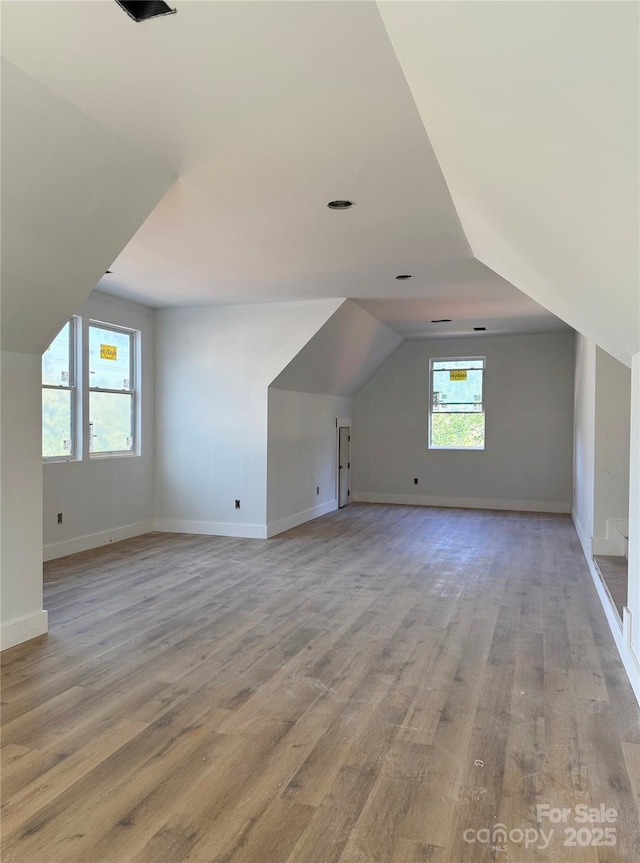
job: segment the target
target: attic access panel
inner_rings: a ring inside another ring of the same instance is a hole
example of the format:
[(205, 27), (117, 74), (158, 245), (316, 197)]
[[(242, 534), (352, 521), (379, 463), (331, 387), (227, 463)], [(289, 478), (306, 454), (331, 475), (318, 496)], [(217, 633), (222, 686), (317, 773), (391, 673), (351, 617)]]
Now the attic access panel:
[(132, 18), (137, 22), (162, 15), (175, 14), (176, 10), (169, 7), (167, 3), (162, 0), (115, 0), (127, 13)]

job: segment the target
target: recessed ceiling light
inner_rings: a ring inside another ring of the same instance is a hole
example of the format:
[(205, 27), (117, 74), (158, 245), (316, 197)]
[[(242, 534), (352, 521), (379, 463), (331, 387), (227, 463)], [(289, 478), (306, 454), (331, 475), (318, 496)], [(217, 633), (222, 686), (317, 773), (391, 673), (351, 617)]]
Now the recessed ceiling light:
[(343, 199), (345, 200), (335, 200), (331, 201), (327, 204), (328, 208), (335, 210), (344, 210), (352, 208), (354, 206), (354, 202), (349, 200)]
[(409, 274), (402, 274), (395, 276), (396, 280), (405, 280), (413, 278), (413, 275)]
[(112, 271), (111, 270), (107, 270), (106, 272), (105, 270), (105, 274), (112, 274)]
[(474, 331), (486, 331), (486, 327), (482, 326), (480, 327), (473, 327)]
[(134, 21), (138, 22), (162, 15), (175, 14), (176, 10), (169, 7), (167, 3), (162, 0), (115, 0), (127, 13)]
[(436, 320), (431, 320), (431, 323), (439, 323), (450, 322), (453, 320), (451, 319), (434, 319)]

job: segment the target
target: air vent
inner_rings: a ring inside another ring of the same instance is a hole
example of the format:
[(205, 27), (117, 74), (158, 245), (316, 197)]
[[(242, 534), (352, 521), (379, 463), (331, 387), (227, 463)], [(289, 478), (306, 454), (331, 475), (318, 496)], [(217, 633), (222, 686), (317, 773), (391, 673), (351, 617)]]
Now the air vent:
[(346, 199), (342, 200), (336, 200), (330, 201), (327, 205), (328, 208), (335, 210), (344, 210), (352, 208), (354, 206), (354, 202)]
[(176, 9), (172, 9), (162, 0), (115, 0), (121, 6), (134, 21), (138, 22), (160, 16), (176, 13)]
[(413, 278), (413, 275), (409, 274), (400, 274), (395, 277), (396, 280), (407, 280)]
[(474, 331), (486, 331), (486, 327), (482, 326), (480, 327), (473, 327)]
[(451, 319), (434, 319), (436, 320), (431, 320), (431, 323), (441, 323), (450, 322), (453, 320)]

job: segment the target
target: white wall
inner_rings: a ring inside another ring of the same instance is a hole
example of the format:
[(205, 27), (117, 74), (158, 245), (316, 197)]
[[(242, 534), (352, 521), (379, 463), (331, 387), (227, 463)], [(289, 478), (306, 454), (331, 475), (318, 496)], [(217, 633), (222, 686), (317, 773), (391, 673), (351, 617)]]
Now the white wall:
[(104, 127), (5, 60), (2, 62), (2, 328), (3, 350), (42, 353), (74, 310), (81, 304), (176, 178), (170, 169), (145, 152), (133, 148)]
[(273, 382), (275, 388), (299, 392), (328, 394), (352, 397), (402, 342), (402, 337), (353, 302), (347, 300), (340, 307), (309, 341)]
[(43, 611), (42, 588), (42, 549), (41, 414), (41, 359), (39, 355), (17, 354), (3, 351), (0, 358), (1, 422), (1, 502), (2, 527), (0, 564), (1, 650), (44, 633), (47, 629), (47, 613)]
[(279, 390), (271, 386), (269, 394), (268, 437), (268, 493), (267, 502), (268, 536), (274, 535), (337, 508), (337, 438), (336, 419), (344, 420), (351, 417), (352, 400), (345, 397)]
[(572, 508), (572, 517), (586, 554), (590, 558), (594, 524), (595, 412), (596, 388), (596, 344), (580, 334), (576, 334), (575, 369), (574, 427), (573, 503)]
[[(157, 529), (163, 530), (260, 537), (267, 536), (267, 413), (269, 384), (344, 301), (338, 299), (315, 302), (160, 310), (156, 314), (157, 330), (156, 473), (155, 512)], [(241, 509), (233, 507), (236, 499), (241, 500)]]
[(634, 355), (632, 363), (630, 403), (631, 407), (629, 469), (629, 542), (628, 595), (621, 626), (593, 561), (592, 541), (597, 490), (596, 463), (596, 393), (597, 359), (600, 355), (596, 344), (583, 336), (578, 336), (576, 344), (576, 382), (574, 443), (574, 502), (572, 516), (595, 587), (598, 593), (615, 642), (636, 697), (640, 702), (640, 583), (640, 354)]
[[(594, 553), (615, 553), (625, 548), (616, 549), (614, 540), (608, 538), (608, 521), (612, 519), (627, 521), (629, 509), (629, 463), (630, 441), (631, 369), (620, 362), (598, 347), (596, 355), (595, 439), (594, 510)], [(598, 546), (598, 540), (604, 540), (602, 547)]]
[[(568, 512), (570, 508), (573, 410), (574, 334), (528, 336), (410, 341), (404, 343), (354, 399), (354, 419), (352, 453), (353, 475), (352, 486), (356, 500), (474, 506)], [(468, 452), (427, 450), (427, 432), (430, 357), (485, 356), (486, 450)], [(419, 485), (413, 485), (413, 477), (419, 478)]]
[(632, 358), (631, 421), (629, 521), (628, 592), (628, 604), (631, 614), (629, 639), (633, 650), (633, 664), (629, 663), (631, 668), (637, 670), (635, 681), (636, 696), (640, 702), (640, 666), (638, 662), (640, 655), (640, 352)]
[[(50, 559), (94, 547), (151, 530), (153, 516), (154, 420), (154, 311), (146, 307), (94, 291), (78, 311), (85, 332), (90, 319), (140, 330), (141, 366), (139, 454), (135, 456), (113, 457), (89, 457), (87, 434), (83, 435), (83, 458), (77, 461), (43, 463), (43, 496), (44, 560)], [(63, 512), (63, 525), (57, 525), (57, 512)], [(84, 416), (86, 430), (88, 416)], [(85, 375), (84, 384), (89, 386)]]

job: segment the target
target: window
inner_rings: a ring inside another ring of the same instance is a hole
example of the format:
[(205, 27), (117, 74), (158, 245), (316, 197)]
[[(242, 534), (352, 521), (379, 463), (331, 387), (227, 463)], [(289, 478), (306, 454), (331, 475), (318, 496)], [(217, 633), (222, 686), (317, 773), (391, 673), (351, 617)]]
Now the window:
[(134, 366), (135, 350), (135, 333), (131, 331), (91, 322), (89, 326), (89, 449), (91, 453), (98, 454), (133, 452), (135, 432), (135, 370)]
[(74, 318), (67, 322), (42, 357), (42, 457), (48, 460), (82, 459), (91, 455), (96, 457), (132, 455), (136, 453), (136, 441), (139, 437), (137, 415), (140, 407), (139, 374), (139, 332), (114, 325)]
[(430, 449), (454, 449), (483, 450), (485, 443), (484, 388), (485, 358), (454, 358), (450, 359), (431, 359), (430, 364), (430, 387), (429, 438), (428, 445)]
[(42, 356), (42, 449), (43, 459), (73, 459), (76, 454), (75, 415), (76, 409), (76, 354), (75, 348), (76, 330), (76, 320), (73, 318), (68, 321)]

